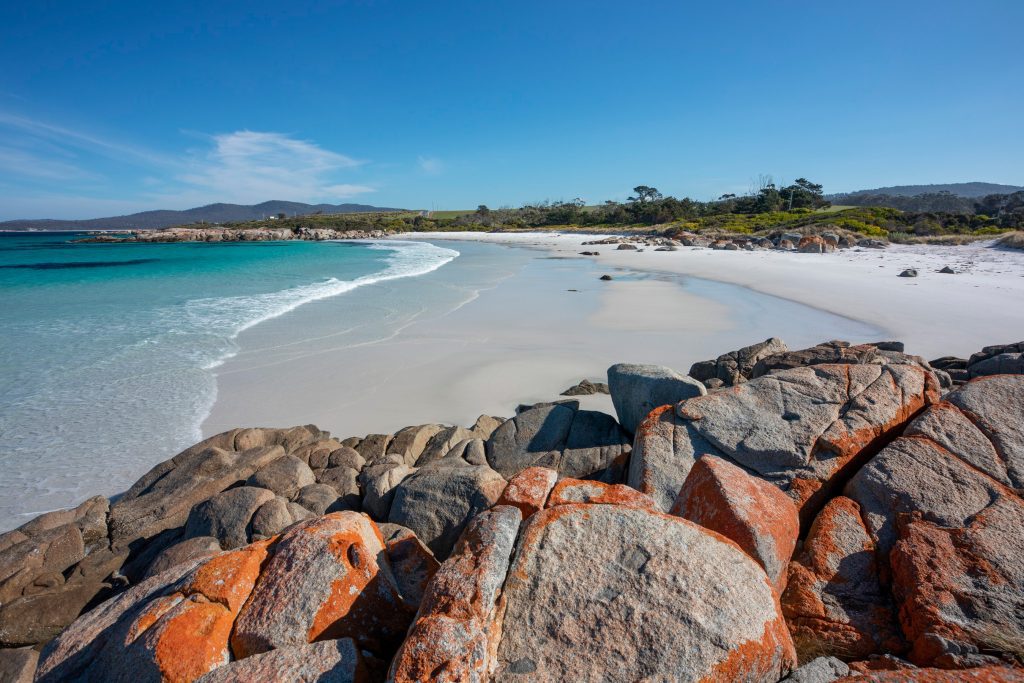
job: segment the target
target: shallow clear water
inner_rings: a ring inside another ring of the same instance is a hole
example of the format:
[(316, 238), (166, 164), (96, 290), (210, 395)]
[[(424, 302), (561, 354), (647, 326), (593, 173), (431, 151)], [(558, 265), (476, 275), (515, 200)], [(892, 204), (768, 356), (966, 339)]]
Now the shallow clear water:
[(16, 526), (41, 511), (65, 506), (87, 495), (115, 493), (129, 483), (125, 473), (147, 468), (200, 438), (200, 426), (217, 396), (213, 370), (237, 351), (236, 338), (240, 332), (313, 301), (340, 295), (374, 283), (425, 274), (451, 261), (459, 252), (423, 243), (277, 242), (202, 244), (70, 244), (77, 234), (0, 234), (0, 458), (0, 530)]

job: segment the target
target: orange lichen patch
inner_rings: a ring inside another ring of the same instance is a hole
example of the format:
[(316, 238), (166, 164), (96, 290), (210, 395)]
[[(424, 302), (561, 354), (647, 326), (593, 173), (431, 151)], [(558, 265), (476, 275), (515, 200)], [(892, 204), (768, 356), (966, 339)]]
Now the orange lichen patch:
[(822, 488), (824, 482), (797, 477), (792, 480), (788, 492), (799, 510), (811, 509), (818, 493)]
[(798, 665), (795, 649), (785, 622), (776, 604), (777, 614), (775, 619), (765, 624), (764, 632), (760, 640), (743, 642), (731, 650), (727, 658), (717, 664), (711, 672), (700, 679), (701, 683), (730, 683), (743, 680), (776, 680), (780, 674), (784, 677)]
[(152, 650), (155, 662), (165, 682), (191, 682), (228, 661), (228, 642), (233, 622), (233, 615), (222, 604), (190, 600), (186, 600), (154, 629), (147, 634), (147, 646)]
[(836, 683), (1003, 683), (1024, 683), (1024, 671), (1018, 668), (995, 666), (968, 669), (954, 670), (920, 668), (909, 670), (871, 672), (838, 679)]
[(417, 621), (411, 629), (405, 645), (401, 648), (392, 664), (390, 680), (396, 683), (407, 683), (427, 681), (460, 681), (483, 680), (486, 674), (488, 651), (487, 635), (482, 625), (475, 619), (467, 620), (453, 619), (444, 615), (428, 614)]
[(130, 626), (125, 639), (125, 646), (134, 641), (141, 635), (158, 622), (161, 617), (182, 601), (183, 597), (179, 592), (157, 598), (150, 602)]
[(531, 467), (524, 470), (510, 480), (498, 500), (496, 505), (511, 505), (518, 508), (522, 513), (523, 519), (527, 518), (544, 507), (552, 488), (557, 480), (558, 474), (555, 470), (542, 467)]
[(664, 405), (653, 409), (640, 423), (635, 434), (636, 443), (649, 437), (665, 413), (670, 413), (674, 410), (675, 406), (671, 405)]
[(795, 548), (800, 528), (797, 510), (788, 496), (771, 484), (748, 474), (740, 468), (717, 457), (705, 456), (694, 464), (670, 512), (728, 537), (764, 568), (777, 593), (781, 593), (786, 583), (786, 568)]
[[(949, 616), (969, 607), (971, 599), (982, 601), (986, 596), (980, 586), (991, 587), (1009, 583), (989, 561), (978, 553), (969, 539), (971, 528), (946, 528), (922, 519), (919, 512), (900, 520), (900, 537), (890, 554), (893, 577), (893, 593), (899, 603), (899, 621), (912, 646), (907, 658), (916, 664), (947, 666), (941, 638), (984, 646), (979, 640), (979, 635), (955, 617)], [(972, 527), (986, 525), (986, 512), (981, 512), (972, 522)]]
[(837, 497), (828, 503), (812, 524), (799, 557), (789, 565), (787, 585), (781, 599), (783, 611), (802, 663), (819, 655), (829, 655), (849, 660), (884, 652), (900, 652), (904, 647), (895, 627), (892, 609), (879, 584), (874, 542), (863, 524), (857, 503), (846, 497)]
[(617, 505), (656, 512), (660, 512), (655, 503), (650, 497), (630, 487), (619, 484), (612, 485), (594, 481), (566, 478), (559, 482), (551, 492), (547, 504), (548, 508), (570, 504), (584, 503)]
[(200, 594), (212, 602), (216, 602), (226, 606), (234, 615), (238, 612), (250, 594), (260, 573), (262, 565), (267, 556), (270, 539), (233, 551), (213, 556), (197, 568), (190, 582), (183, 590), (185, 595)]
[(379, 571), (375, 555), (370, 552), (360, 534), (356, 530), (335, 533), (328, 539), (328, 549), (338, 562), (344, 566), (345, 572), (332, 583), (330, 596), (321, 605), (315, 616), (307, 636), (309, 643), (327, 636), (328, 631), (349, 613), (357, 598), (363, 593)]

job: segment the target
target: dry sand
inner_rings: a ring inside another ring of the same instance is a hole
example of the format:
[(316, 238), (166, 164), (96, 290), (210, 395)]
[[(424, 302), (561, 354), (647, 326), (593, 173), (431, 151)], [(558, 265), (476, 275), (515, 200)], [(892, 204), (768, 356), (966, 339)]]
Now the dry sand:
[[(997, 249), (984, 242), (958, 246), (895, 245), (883, 250), (844, 250), (822, 255), (771, 251), (730, 251), (682, 247), (676, 252), (616, 251), (614, 245), (583, 247), (581, 242), (600, 238), (585, 235), (537, 233), (495, 234), (459, 233), (459, 238), (546, 248), (556, 254), (575, 254), (582, 250), (599, 250), (600, 256), (594, 258), (614, 276), (617, 268), (683, 274), (737, 285), (865, 322), (883, 330), (886, 336), (906, 342), (908, 351), (931, 359), (945, 354), (966, 356), (986, 345), (1024, 340), (1024, 251)], [(918, 278), (902, 278), (897, 275), (906, 268), (917, 268)], [(946, 265), (957, 271), (953, 275), (938, 273)], [(431, 241), (446, 239), (446, 234), (430, 234)]]

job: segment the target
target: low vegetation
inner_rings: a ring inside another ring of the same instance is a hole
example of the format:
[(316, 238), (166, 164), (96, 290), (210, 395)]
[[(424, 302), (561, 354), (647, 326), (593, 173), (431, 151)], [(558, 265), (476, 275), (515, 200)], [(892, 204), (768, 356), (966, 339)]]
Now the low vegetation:
[(937, 241), (951, 244), (976, 238), (987, 238), (1024, 227), (1024, 192), (989, 196), (973, 201), (974, 210), (938, 211), (911, 211), (882, 206), (832, 206), (822, 193), (822, 186), (802, 178), (787, 186), (777, 188), (770, 178), (761, 178), (758, 188), (743, 196), (725, 195), (708, 202), (662, 195), (654, 186), (638, 185), (626, 202), (608, 201), (599, 205), (587, 205), (583, 200), (538, 202), (517, 208), (492, 208), (482, 205), (473, 210), (320, 214), (227, 224), (223, 227), (332, 228), (343, 230), (386, 230), (402, 232), (555, 230), (656, 232), (669, 235), (689, 232), (715, 235), (733, 233), (763, 235), (785, 231), (807, 233), (843, 231), (895, 241)]
[(1005, 248), (1024, 249), (1024, 231), (1017, 231), (1007, 234), (998, 240), (997, 245)]

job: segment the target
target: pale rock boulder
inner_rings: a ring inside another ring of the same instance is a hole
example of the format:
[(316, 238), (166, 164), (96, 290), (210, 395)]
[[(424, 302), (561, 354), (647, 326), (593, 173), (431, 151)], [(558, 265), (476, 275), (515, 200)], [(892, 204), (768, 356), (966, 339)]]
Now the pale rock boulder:
[(432, 436), (415, 463), (418, 468), (444, 458), (458, 443), (474, 438), (474, 434), (469, 430), (460, 426), (442, 428)]
[(369, 468), (363, 472), (364, 482), (364, 493), (362, 501), (362, 509), (374, 519), (380, 521), (388, 520), (395, 493), (395, 487), (414, 472), (415, 468), (402, 464), (391, 464), (386, 466), (382, 465)]
[(619, 422), (626, 431), (632, 434), (651, 411), (660, 406), (668, 404), (676, 404), (683, 400), (706, 394), (705, 386), (691, 377), (684, 376), (669, 368), (656, 365), (616, 364), (607, 369), (609, 391)]
[(61, 574), (87, 556), (82, 531), (73, 523), (46, 529), (35, 530), (29, 535), (20, 529), (3, 535), (8, 541), (8, 547), (0, 552), (0, 605), (9, 602), (19, 596), (40, 577), (54, 573)]
[(673, 404), (656, 408), (645, 418), (636, 431), (627, 477), (628, 485), (652, 497), (662, 511), (669, 512), (694, 463), (704, 454), (717, 452), (713, 445), (705, 440), (691, 424), (677, 418)]
[(782, 352), (787, 352), (788, 348), (782, 340), (774, 337), (721, 355), (716, 359), (698, 362), (692, 365), (689, 371), (689, 376), (701, 382), (716, 380), (725, 386), (731, 386), (745, 382), (751, 378), (754, 367), (763, 358)]
[(800, 555), (790, 564), (788, 584), (782, 596), (782, 608), (798, 651), (802, 656), (831, 655), (847, 660), (864, 659), (875, 654), (904, 650), (891, 599), (881, 584), (877, 548), (861, 518), (859, 506), (853, 500), (840, 496), (830, 501), (812, 523)]
[(439, 432), (445, 429), (444, 425), (436, 424), (429, 424), (425, 425), (410, 426), (396, 432), (387, 449), (387, 454), (400, 456), (404, 464), (411, 467), (416, 465), (417, 461), (424, 451), (429, 441)]
[(472, 438), (461, 441), (454, 445), (444, 457), (434, 462), (439, 465), (456, 466), (461, 466), (466, 464), (473, 465), (487, 465), (485, 443), (482, 439), (476, 438)]
[(356, 470), (360, 472), (366, 463), (365, 459), (354, 449), (346, 446), (343, 446), (331, 452), (328, 458), (327, 467), (348, 467)]
[(470, 430), (474, 437), (485, 441), (490, 438), (494, 431), (506, 421), (502, 418), (484, 414), (479, 416)]
[(622, 480), (631, 449), (629, 437), (612, 417), (596, 411), (580, 410), (578, 400), (540, 404), (525, 409), (496, 429), (486, 444), (486, 455), (489, 465), (504, 477), (511, 478), (528, 467), (537, 466), (555, 469), (562, 476), (593, 479), (616, 483)]
[(371, 464), (383, 459), (387, 453), (387, 449), (393, 436), (389, 434), (369, 434), (353, 447), (365, 460), (366, 462)]
[(787, 569), (800, 533), (800, 523), (796, 507), (791, 499), (770, 483), (753, 476), (736, 466), (714, 456), (706, 456), (697, 461), (690, 471), (671, 512), (732, 540), (762, 566), (779, 595), (786, 586)]
[[(111, 506), (109, 518), (111, 539), (115, 547), (128, 545), (139, 538), (151, 538), (161, 532), (184, 524), (193, 506), (208, 499), (240, 481), (244, 481), (261, 467), (284, 455), (284, 448), (279, 445), (257, 447), (242, 451), (229, 451), (213, 446), (198, 450), (195, 446), (154, 468), (128, 490), (124, 496)], [(255, 437), (242, 439), (256, 442)]]
[(331, 452), (340, 448), (341, 444), (335, 439), (321, 439), (302, 446), (288, 453), (297, 458), (314, 470), (322, 469), (326, 467)]
[(311, 468), (301, 459), (292, 455), (285, 455), (262, 467), (248, 479), (247, 485), (267, 489), (286, 498), (293, 498), (301, 488), (317, 481)]
[(255, 512), (252, 517), (249, 530), (252, 540), (264, 540), (277, 534), (294, 522), (288, 505), (290, 501), (280, 496), (276, 497), (262, 504)]
[(337, 491), (339, 498), (337, 505), (341, 508), (358, 511), (361, 507), (361, 492), (358, 480), (359, 472), (351, 467), (338, 466), (340, 467), (331, 467), (323, 470), (318, 478), (318, 483), (330, 486)]
[(1002, 375), (978, 378), (944, 396), (942, 402), (922, 414), (909, 425), (901, 438), (894, 440), (853, 477), (846, 488), (846, 495), (858, 502), (868, 528), (883, 553), (888, 553), (896, 542), (896, 522), (898, 515), (920, 512), (937, 524), (952, 528), (966, 526), (969, 520), (1003, 496), (1020, 499), (1016, 491), (1024, 487), (1024, 375)]
[(184, 533), (185, 538), (206, 537), (215, 537), (220, 541), (222, 549), (226, 550), (241, 547), (250, 541), (250, 522), (259, 508), (276, 497), (274, 492), (268, 489), (251, 486), (243, 486), (222, 492), (195, 506), (190, 513), (186, 522)]
[(388, 679), (393, 683), (409, 683), (427, 680), (442, 682), (469, 681), (486, 681), (495, 665), (494, 652), (501, 630), (501, 604), (499, 600), (522, 517), (518, 507), (498, 505), (480, 514), (469, 523), (450, 556), (440, 567), (428, 586), (406, 640), (394, 657)]
[(295, 497), (293, 502), (315, 515), (323, 515), (329, 511), (333, 511), (340, 498), (337, 490), (333, 487), (326, 484), (316, 483), (305, 486), (299, 490)]
[(279, 538), (234, 626), (231, 638), (232, 651), (237, 658), (243, 658), (271, 650), (319, 640), (351, 637), (363, 648), (373, 651), (386, 651), (405, 631), (412, 615), (405, 609), (385, 554), (380, 533), (370, 519), (359, 513), (344, 511), (308, 520), (293, 527)]
[(659, 513), (616, 505), (566, 504), (535, 513), (521, 532), (502, 595), (505, 606), (494, 676), (495, 681), (553, 681), (720, 680), (779, 681), (795, 667), (795, 653), (776, 599), (762, 568), (732, 543), (687, 521)]
[(454, 467), (434, 465), (419, 468), (396, 486), (388, 518), (389, 522), (410, 528), (441, 560), (446, 558), (469, 520), (478, 513), (492, 506), (499, 498), (506, 485), (503, 477), (489, 467), (483, 465)]
[(782, 683), (830, 683), (850, 674), (850, 668), (846, 663), (836, 657), (826, 656), (820, 656), (804, 664), (798, 669), (784, 679)]
[(727, 391), (716, 392), (679, 403), (674, 412), (662, 411), (651, 415), (638, 431), (628, 483), (647, 493), (653, 490), (664, 497), (674, 487), (680, 488), (693, 462), (705, 455), (716, 455), (779, 487), (795, 501), (806, 525), (842, 482), (922, 409), (938, 401), (938, 387), (934, 375), (918, 366), (906, 364), (870, 365), (844, 364), (794, 368), (750, 380)]
[(178, 565), (193, 562), (220, 553), (222, 549), (217, 538), (210, 536), (200, 536), (183, 540), (167, 548), (160, 553), (146, 571), (145, 578), (147, 579), (162, 573)]
[(360, 652), (351, 638), (343, 638), (293, 646), (269, 651), (221, 666), (200, 678), (198, 683), (265, 683), (270, 682), (307, 683), (357, 683), (367, 680), (369, 675)]

